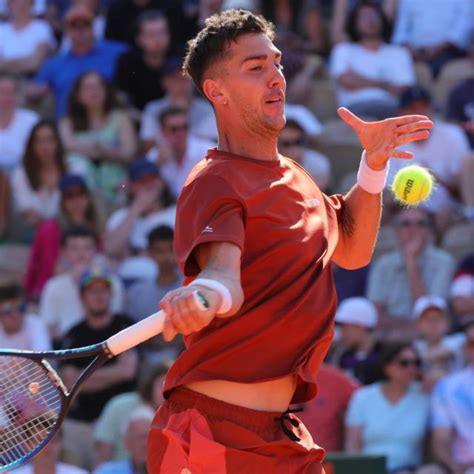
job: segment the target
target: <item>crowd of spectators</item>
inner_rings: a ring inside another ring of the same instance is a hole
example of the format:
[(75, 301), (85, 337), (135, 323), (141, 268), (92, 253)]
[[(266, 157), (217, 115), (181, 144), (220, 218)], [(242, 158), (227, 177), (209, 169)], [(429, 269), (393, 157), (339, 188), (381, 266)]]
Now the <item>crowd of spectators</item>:
[[(339, 299), (334, 342), (319, 375), (320, 390), (316, 399), (305, 406), (301, 416), (314, 437), (328, 451), (386, 456), (387, 473), (396, 474), (474, 474), (474, 141), (474, 4), (467, 0), (97, 0), (0, 0), (0, 347), (39, 350), (94, 344), (156, 311), (161, 297), (184, 281), (173, 255), (175, 204), (190, 169), (216, 144), (217, 134), (212, 108), (180, 71), (187, 40), (197, 33), (208, 16), (227, 8), (243, 8), (262, 13), (275, 23), (287, 82), (287, 124), (280, 137), (279, 151), (303, 165), (325, 193), (345, 192), (356, 171), (360, 153), (351, 134), (335, 116), (338, 104), (371, 121), (399, 114), (427, 114), (436, 124), (429, 139), (403, 147), (415, 153), (414, 162), (429, 168), (437, 183), (429, 201), (413, 209), (398, 206), (388, 188), (395, 172), (408, 162), (392, 160), (382, 225), (372, 264), (354, 271), (333, 267)], [(36, 459), (16, 472), (58, 474), (145, 472), (146, 437), (154, 412), (162, 401), (161, 386), (168, 367), (184, 347), (181, 338), (168, 345), (159, 336), (106, 364), (89, 379), (73, 406), (60, 433)], [(59, 369), (69, 387), (83, 366), (66, 361)]]

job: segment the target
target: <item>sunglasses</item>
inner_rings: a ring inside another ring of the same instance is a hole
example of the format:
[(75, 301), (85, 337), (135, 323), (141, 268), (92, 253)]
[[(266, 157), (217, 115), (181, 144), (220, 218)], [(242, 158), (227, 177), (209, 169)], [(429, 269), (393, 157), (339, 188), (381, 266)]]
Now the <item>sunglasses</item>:
[(279, 141), (279, 145), (282, 147), (288, 147), (299, 146), (303, 146), (304, 144), (304, 139), (302, 138), (296, 138), (298, 139), (290, 140), (286, 140), (282, 139)]
[(428, 221), (426, 220), (403, 220), (399, 222), (398, 221), (398, 226), (401, 227), (405, 228), (412, 227), (427, 227), (428, 225)]
[(397, 361), (398, 365), (404, 368), (412, 367), (417, 368), (421, 368), (422, 364), (422, 360), (418, 358), (414, 359), (408, 359), (402, 358), (404, 359), (398, 359)]
[(9, 304), (1, 306), (0, 307), (0, 316), (8, 315), (20, 312), (21, 313), (25, 310), (26, 306), (25, 303), (19, 303), (17, 304)]

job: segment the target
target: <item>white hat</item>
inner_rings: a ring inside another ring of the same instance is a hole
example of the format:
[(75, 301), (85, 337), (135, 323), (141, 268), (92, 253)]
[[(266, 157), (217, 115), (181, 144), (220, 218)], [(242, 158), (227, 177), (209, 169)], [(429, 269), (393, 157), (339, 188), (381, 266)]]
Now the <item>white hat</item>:
[(430, 308), (436, 308), (443, 311), (443, 312), (447, 311), (447, 306), (446, 302), (442, 297), (435, 295), (424, 295), (417, 299), (413, 307), (413, 315), (415, 319), (420, 318), (425, 311)]
[(454, 279), (451, 285), (450, 290), (450, 297), (456, 297), (460, 296), (465, 297), (474, 297), (474, 275), (464, 274)]
[(342, 301), (337, 309), (335, 321), (342, 324), (352, 324), (368, 328), (372, 328), (376, 327), (378, 320), (378, 314), (375, 305), (368, 299), (361, 297), (352, 297)]

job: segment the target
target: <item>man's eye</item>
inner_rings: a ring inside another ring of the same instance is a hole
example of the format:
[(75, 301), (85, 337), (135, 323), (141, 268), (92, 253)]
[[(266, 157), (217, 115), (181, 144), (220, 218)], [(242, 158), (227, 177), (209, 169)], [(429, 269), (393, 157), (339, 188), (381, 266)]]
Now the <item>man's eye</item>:
[(262, 68), (262, 66), (255, 66), (251, 68), (252, 71), (261, 70)]

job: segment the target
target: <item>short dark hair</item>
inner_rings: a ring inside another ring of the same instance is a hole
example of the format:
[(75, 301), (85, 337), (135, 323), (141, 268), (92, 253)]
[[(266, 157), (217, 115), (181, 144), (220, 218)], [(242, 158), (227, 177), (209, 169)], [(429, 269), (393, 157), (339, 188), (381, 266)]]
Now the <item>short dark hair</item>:
[(370, 7), (378, 13), (381, 21), (381, 31), (380, 35), (385, 42), (389, 42), (391, 37), (392, 28), (390, 23), (381, 6), (373, 0), (362, 0), (361, 2), (357, 3), (348, 15), (346, 26), (347, 33), (353, 42), (357, 42), (361, 39), (357, 27), (357, 18), (361, 9), (365, 7)]
[(183, 115), (187, 116), (188, 112), (184, 108), (177, 106), (170, 106), (168, 107), (167, 107), (159, 113), (158, 118), (159, 123), (161, 127), (164, 127), (166, 121), (168, 117), (175, 115)]
[(217, 60), (221, 60), (226, 57), (230, 43), (237, 40), (241, 35), (262, 33), (266, 35), (269, 39), (273, 41), (275, 36), (274, 25), (270, 22), (260, 15), (256, 15), (246, 10), (241, 10), (232, 9), (216, 14), (215, 14), (206, 19), (204, 28), (191, 40), (187, 44), (187, 52), (184, 60), (183, 71), (190, 76), (199, 90), (203, 93), (202, 86), (204, 75), (209, 66)]
[(174, 230), (170, 227), (166, 225), (160, 225), (152, 230), (147, 236), (148, 242), (148, 246), (154, 245), (152, 244), (157, 241), (170, 240), (172, 241), (174, 238)]
[(61, 243), (63, 247), (67, 244), (68, 240), (74, 238), (88, 238), (92, 239), (97, 244), (97, 236), (95, 232), (89, 227), (80, 225), (72, 226), (65, 229), (62, 234), (61, 239)]
[(15, 283), (5, 284), (0, 286), (0, 303), (6, 301), (23, 298), (24, 294), (23, 288), (19, 284)]

